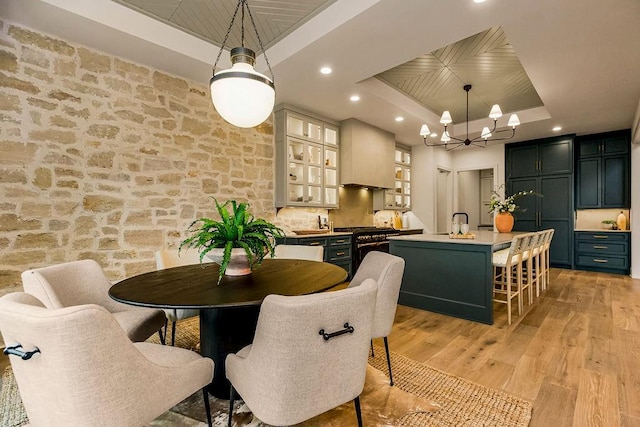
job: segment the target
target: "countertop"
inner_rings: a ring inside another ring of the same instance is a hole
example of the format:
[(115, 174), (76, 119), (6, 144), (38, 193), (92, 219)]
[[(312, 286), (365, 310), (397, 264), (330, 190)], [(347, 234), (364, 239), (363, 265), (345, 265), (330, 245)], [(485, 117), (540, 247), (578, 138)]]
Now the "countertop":
[(390, 236), (388, 240), (399, 240), (420, 242), (464, 244), (469, 245), (498, 245), (508, 243), (516, 236), (524, 233), (521, 232), (505, 233), (496, 233), (492, 231), (478, 230), (474, 230), (473, 234), (477, 235), (475, 239), (451, 239), (448, 234), (416, 234), (401, 236)]
[(313, 234), (296, 234), (292, 232), (288, 233), (285, 234), (285, 237), (294, 238), (318, 238), (327, 237), (340, 236), (349, 235), (349, 236), (353, 234), (352, 232), (332, 232), (326, 231), (328, 232)]

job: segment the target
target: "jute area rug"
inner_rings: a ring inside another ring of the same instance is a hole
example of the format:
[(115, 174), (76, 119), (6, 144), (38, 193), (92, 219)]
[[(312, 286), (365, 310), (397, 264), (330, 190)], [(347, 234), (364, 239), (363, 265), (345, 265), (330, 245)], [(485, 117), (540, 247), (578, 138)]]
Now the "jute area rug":
[[(387, 369), (384, 349), (375, 346), (374, 357), (370, 357), (365, 390), (362, 396), (364, 424), (368, 426), (447, 427), (472, 426), (521, 427), (528, 426), (531, 419), (532, 403), (504, 392), (485, 387), (446, 373), (392, 352), (391, 356), (395, 387), (388, 387)], [(13, 375), (9, 366), (3, 375), (0, 393), (0, 426), (21, 426), (28, 422)], [(150, 425), (157, 426), (179, 426), (203, 425), (204, 413), (201, 394), (196, 393)], [(341, 425), (346, 421), (348, 425), (355, 421), (351, 402), (302, 425), (316, 426)], [(182, 348), (197, 349), (199, 337), (197, 318), (178, 322), (176, 344)], [(214, 425), (226, 425), (226, 401), (211, 398), (214, 415)], [(242, 410), (240, 401), (233, 423), (239, 426), (264, 426)], [(157, 341), (157, 334), (148, 341)], [(433, 411), (434, 404), (439, 408)]]

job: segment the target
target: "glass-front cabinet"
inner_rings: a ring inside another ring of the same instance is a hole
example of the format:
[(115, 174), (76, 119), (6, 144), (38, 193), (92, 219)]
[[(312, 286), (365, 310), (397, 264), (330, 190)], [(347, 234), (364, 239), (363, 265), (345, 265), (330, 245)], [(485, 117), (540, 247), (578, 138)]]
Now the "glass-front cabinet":
[(395, 151), (395, 168), (394, 189), (377, 190), (374, 194), (374, 210), (401, 210), (406, 211), (411, 209), (411, 150), (405, 147), (397, 145)]
[(287, 109), (278, 109), (276, 113), (276, 207), (290, 206), (321, 207), (331, 208), (338, 207), (339, 169), (339, 126)]

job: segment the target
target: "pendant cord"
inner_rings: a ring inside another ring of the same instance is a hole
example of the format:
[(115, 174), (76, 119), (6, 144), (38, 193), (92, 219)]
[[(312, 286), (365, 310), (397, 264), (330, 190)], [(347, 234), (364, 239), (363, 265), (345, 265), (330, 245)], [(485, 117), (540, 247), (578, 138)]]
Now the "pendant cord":
[(467, 96), (466, 103), (466, 138), (468, 141), (469, 137), (469, 90), (466, 91)]
[(215, 70), (220, 58), (225, 46), (229, 36), (238, 12), (240, 6), (243, 2), (245, 0), (239, 1), (236, 7), (230, 24), (227, 30), (226, 34), (224, 38), (218, 54), (213, 66), (212, 75), (215, 74)]
[[(260, 47), (263, 53), (271, 78), (272, 84), (273, 82), (275, 86), (275, 81), (273, 72), (270, 65), (267, 55), (261, 40), (252, 14), (248, 5), (247, 3), (247, 11), (249, 15), (251, 23), (255, 31), (256, 36)], [(241, 0), (244, 2), (247, 0)]]
[(245, 39), (244, 32), (244, 22), (245, 6), (251, 22), (252, 26), (253, 26), (260, 49), (261, 49), (271, 77), (271, 81), (275, 84), (275, 78), (259, 34), (253, 16), (246, 0), (239, 0), (237, 4), (230, 24), (228, 28), (217, 56), (213, 66), (212, 75), (215, 75), (215, 71), (231, 31), (239, 9), (242, 5), (241, 42), (243, 48)]
[(245, 39), (244, 30), (245, 7), (245, 0), (242, 0), (242, 4), (241, 21), (241, 45), (244, 49), (245, 46), (244, 43)]

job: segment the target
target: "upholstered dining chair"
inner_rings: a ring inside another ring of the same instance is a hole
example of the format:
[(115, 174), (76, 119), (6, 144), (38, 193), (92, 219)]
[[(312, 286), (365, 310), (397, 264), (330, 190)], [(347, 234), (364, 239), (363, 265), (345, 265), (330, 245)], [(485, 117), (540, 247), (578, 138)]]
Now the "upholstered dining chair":
[[(390, 383), (393, 387), (393, 379), (388, 342), (388, 337), (392, 328), (396, 312), (400, 289), (404, 272), (405, 262), (401, 257), (378, 251), (372, 251), (365, 256), (348, 287), (358, 286), (369, 278), (374, 279), (378, 287), (375, 315), (371, 338), (383, 338), (387, 359)], [(373, 344), (371, 348), (373, 353)]]
[[(200, 264), (200, 254), (196, 251), (181, 251), (175, 250), (162, 250), (156, 251), (155, 256), (157, 268), (159, 270), (180, 266), (196, 264)], [(184, 319), (194, 317), (199, 315), (199, 310), (195, 309), (164, 309), (166, 317), (165, 324), (165, 337), (167, 336), (168, 322), (172, 323), (171, 338), (171, 345), (175, 346), (176, 321)]]
[(0, 328), (22, 400), (31, 426), (141, 426), (156, 418), (175, 405), (199, 390), (203, 390), (208, 424), (212, 426), (208, 397), (204, 387), (212, 381), (214, 364), (212, 360), (189, 350), (150, 343), (132, 343), (112, 314), (102, 307), (94, 304), (78, 305), (57, 309), (48, 309), (34, 296), (20, 291), (0, 297)]
[(87, 304), (97, 304), (107, 309), (121, 326), (133, 342), (144, 341), (157, 331), (163, 344), (164, 338), (161, 331), (165, 324), (165, 315), (163, 311), (154, 309), (131, 306), (117, 302), (109, 297), (108, 292), (112, 284), (105, 275), (101, 267), (96, 261), (88, 259), (77, 261), (69, 262), (42, 268), (28, 270), (22, 273), (23, 288), (26, 292), (35, 296), (48, 308), (59, 308)]
[(324, 255), (324, 246), (293, 245), (280, 244), (275, 246), (275, 258), (290, 259), (296, 259), (316, 261), (323, 261)]
[(302, 422), (347, 402), (354, 400), (359, 427), (362, 425), (359, 396), (364, 386), (368, 356), (368, 350), (374, 313), (377, 287), (374, 280), (367, 280), (359, 287), (315, 294), (299, 296), (270, 295), (265, 298), (261, 307), (253, 343), (234, 354), (228, 355), (226, 359), (226, 375), (232, 384), (228, 425), (232, 426), (232, 414), (236, 390), (255, 416), (268, 425), (287, 426)]

